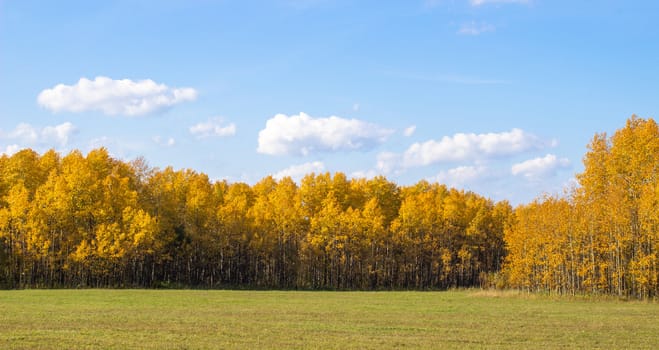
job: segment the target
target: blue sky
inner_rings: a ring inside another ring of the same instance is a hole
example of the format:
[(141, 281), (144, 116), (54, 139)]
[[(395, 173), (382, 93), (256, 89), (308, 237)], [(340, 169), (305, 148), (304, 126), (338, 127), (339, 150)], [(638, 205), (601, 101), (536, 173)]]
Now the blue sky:
[(655, 117), (659, 106), (659, 26), (659, 3), (652, 1), (447, 0), (372, 1), (308, 0), (239, 1), (60, 1), (0, 0), (0, 153), (11, 154), (26, 146), (41, 152), (53, 148), (64, 153), (76, 148), (85, 152), (104, 145), (116, 158), (130, 160), (143, 155), (153, 167), (193, 168), (213, 178), (254, 183), (267, 175), (300, 177), (307, 172), (341, 171), (352, 177), (369, 177), (381, 174), (402, 186), (424, 179), (474, 191), (497, 200), (525, 203), (544, 192), (559, 193), (583, 169), (581, 160), (594, 133), (616, 131), (632, 113), (644, 118)]

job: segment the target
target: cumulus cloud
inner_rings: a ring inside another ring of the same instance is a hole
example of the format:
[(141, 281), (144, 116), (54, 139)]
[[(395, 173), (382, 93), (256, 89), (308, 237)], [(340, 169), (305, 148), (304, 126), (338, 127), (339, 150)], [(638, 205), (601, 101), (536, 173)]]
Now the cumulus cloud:
[(470, 35), (474, 36), (482, 34), (488, 32), (493, 32), (497, 29), (493, 25), (485, 23), (477, 23), (472, 21), (472, 22), (462, 24), (460, 28), (457, 33), (463, 35)]
[(376, 166), (377, 170), (378, 170), (384, 174), (388, 174), (391, 173), (399, 167), (401, 160), (401, 155), (396, 153), (390, 152), (383, 152), (377, 155), (377, 161)]
[(472, 6), (479, 6), (489, 4), (526, 4), (530, 3), (530, 0), (471, 0), (469, 1)]
[(77, 132), (77, 128), (70, 122), (66, 122), (61, 124), (53, 126), (47, 126), (42, 128), (38, 128), (26, 123), (20, 123), (12, 130), (6, 133), (0, 132), (0, 142), (9, 144), (0, 148), (0, 155), (12, 155), (21, 149), (26, 147), (35, 148), (47, 148), (64, 147), (68, 144), (71, 137)]
[(236, 134), (236, 126), (233, 122), (225, 126), (223, 119), (218, 117), (219, 118), (212, 118), (205, 122), (201, 122), (190, 127), (189, 132), (194, 135), (198, 138), (204, 138), (213, 136), (220, 137), (232, 136)]
[(313, 173), (322, 173), (325, 169), (324, 163), (319, 161), (310, 162), (298, 165), (294, 165), (278, 172), (272, 175), (274, 178), (279, 180), (286, 177), (290, 177), (296, 181), (298, 181), (303, 177), (308, 174)]
[(512, 165), (511, 172), (514, 176), (521, 175), (527, 178), (532, 179), (541, 177), (554, 175), (558, 169), (567, 168), (570, 164), (569, 160), (565, 158), (559, 158), (552, 154), (548, 154), (544, 157), (540, 157), (532, 159)]
[(69, 138), (75, 133), (77, 132), (77, 128), (70, 122), (66, 122), (55, 126), (48, 126), (44, 127), (41, 131), (41, 136), (44, 142), (55, 142), (61, 146), (65, 146), (69, 142)]
[(459, 187), (472, 182), (481, 178), (487, 174), (487, 168), (482, 166), (461, 166), (451, 169), (442, 171), (436, 176), (434, 180), (440, 183), (448, 185), (452, 187)]
[(416, 125), (412, 125), (404, 129), (403, 134), (405, 137), (409, 137), (413, 135), (415, 133), (416, 129)]
[(52, 88), (43, 90), (38, 96), (37, 100), (40, 105), (54, 112), (68, 111), (73, 112), (99, 111), (107, 115), (118, 115), (137, 116), (156, 112), (183, 102), (195, 100), (197, 96), (196, 90), (192, 88), (171, 88), (164, 84), (159, 84), (150, 79), (135, 81), (128, 79), (115, 80), (107, 77), (100, 76), (92, 80), (83, 77), (74, 85), (59, 84)]
[(469, 133), (458, 133), (450, 137), (446, 136), (439, 140), (431, 140), (421, 143), (414, 143), (404, 152), (402, 161), (405, 168), (434, 164), (442, 162), (452, 162), (518, 154), (525, 151), (543, 147), (543, 142), (534, 135), (517, 128), (507, 132), (479, 134)]
[(18, 139), (24, 142), (33, 143), (37, 141), (39, 136), (37, 132), (30, 124), (24, 123), (19, 123), (15, 129), (8, 133), (8, 138), (13, 139)]
[(20, 123), (12, 130), (5, 134), (0, 134), (0, 139), (6, 140), (14, 143), (7, 147), (2, 153), (8, 154), (16, 151), (21, 148), (19, 144), (25, 147), (51, 147), (56, 146), (63, 147), (67, 145), (71, 136), (77, 132), (77, 128), (70, 122), (66, 122), (55, 126), (47, 126), (43, 128), (36, 128), (27, 123)]
[(289, 116), (282, 114), (277, 114), (266, 122), (266, 127), (259, 132), (257, 152), (265, 154), (274, 155), (306, 155), (316, 152), (325, 152), (348, 151), (367, 149), (385, 141), (394, 131), (356, 119), (346, 119), (335, 116), (324, 118), (314, 118), (304, 113), (298, 115)]
[(392, 152), (380, 152), (376, 157), (376, 164), (373, 169), (365, 170), (361, 170), (355, 171), (351, 173), (352, 178), (373, 178), (377, 176), (398, 175), (402, 173), (402, 170), (400, 166), (402, 158), (400, 154)]

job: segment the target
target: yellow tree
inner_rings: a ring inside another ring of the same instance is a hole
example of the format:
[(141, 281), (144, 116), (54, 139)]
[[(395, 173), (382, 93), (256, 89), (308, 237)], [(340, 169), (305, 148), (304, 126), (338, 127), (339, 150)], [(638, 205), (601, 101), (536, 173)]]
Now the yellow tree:
[(450, 246), (445, 245), (446, 239), (443, 219), (445, 187), (441, 186), (432, 186), (424, 182), (411, 189), (405, 189), (397, 218), (392, 222), (391, 229), (394, 234), (394, 242), (398, 248), (396, 264), (399, 270), (398, 283), (417, 288), (426, 288), (432, 285), (446, 288), (451, 270), (453, 252)]
[(190, 241), (188, 263), (193, 267), (192, 278), (194, 284), (213, 285), (217, 279), (215, 270), (214, 255), (212, 249), (212, 234), (217, 228), (217, 221), (215, 218), (215, 213), (219, 204), (212, 185), (209, 180), (207, 174), (199, 174), (193, 171), (186, 171), (184, 176), (186, 184), (185, 205), (185, 210), (183, 218), (183, 224), (186, 235)]
[(385, 227), (388, 227), (397, 216), (401, 204), (400, 189), (395, 183), (388, 181), (384, 176), (377, 176), (366, 182), (366, 200), (375, 198), (383, 216)]
[(650, 181), (644, 186), (643, 195), (639, 205), (639, 215), (641, 222), (641, 230), (644, 234), (644, 238), (642, 242), (642, 253), (634, 264), (635, 274), (641, 289), (640, 292), (646, 296), (655, 295), (659, 292), (659, 209), (659, 181), (654, 180), (654, 185)]
[(271, 226), (274, 230), (274, 234), (276, 238), (275, 261), (275, 270), (277, 274), (277, 285), (281, 287), (292, 287), (296, 283), (300, 268), (300, 243), (303, 238), (303, 233), (307, 231), (309, 226), (309, 221), (304, 218), (303, 212), (297, 186), (289, 176), (280, 180), (277, 184), (275, 189), (268, 194), (269, 209), (271, 213), (269, 216), (272, 221)]
[(626, 126), (615, 133), (611, 139), (610, 158), (608, 164), (611, 180), (611, 196), (617, 200), (616, 205), (612, 208), (615, 234), (618, 241), (622, 243), (622, 268), (629, 271), (629, 276), (618, 277), (624, 270), (616, 275), (623, 286), (629, 288), (629, 293), (641, 297), (647, 297), (651, 291), (651, 285), (656, 276), (653, 266), (656, 262), (654, 252), (652, 248), (654, 244), (653, 239), (654, 233), (643, 230), (645, 221), (647, 221), (647, 211), (643, 211), (644, 205), (654, 197), (653, 188), (657, 182), (659, 171), (659, 128), (653, 119), (646, 120), (633, 116), (627, 122)]
[(373, 289), (383, 287), (387, 280), (387, 275), (386, 270), (392, 258), (391, 238), (386, 227), (386, 218), (382, 210), (377, 198), (371, 198), (364, 206), (361, 215), (357, 234), (361, 234), (360, 240), (361, 250), (360, 259), (363, 265), (361, 269), (368, 276), (363, 280), (369, 284), (361, 286)]
[(20, 182), (27, 189), (30, 201), (39, 186), (46, 180), (48, 173), (41, 167), (40, 160), (40, 156), (34, 151), (30, 149), (23, 149), (7, 159), (0, 170), (8, 189), (12, 186)]
[(254, 194), (251, 188), (246, 183), (234, 183), (228, 186), (227, 191), (224, 195), (224, 200), (217, 210), (217, 216), (219, 227), (218, 236), (219, 265), (222, 272), (221, 277), (223, 282), (234, 285), (246, 285), (255, 284), (253, 262), (249, 254), (249, 245), (252, 238), (252, 230), (253, 224), (248, 212), (254, 204)]
[(22, 288), (30, 283), (31, 275), (25, 276), (30, 273), (30, 269), (32, 262), (32, 257), (28, 255), (27, 240), (29, 233), (29, 215), (31, 208), (28, 189), (23, 185), (22, 181), (19, 181), (13, 185), (5, 199), (7, 206), (0, 209), (0, 238), (2, 239), (7, 250), (8, 260), (8, 270), (6, 273), (8, 282), (11, 287), (17, 287)]
[(506, 243), (508, 250), (506, 269), (511, 284), (518, 287), (564, 292), (614, 293), (620, 295), (630, 295), (642, 298), (657, 295), (657, 240), (656, 213), (659, 206), (657, 199), (657, 182), (659, 170), (659, 129), (653, 119), (645, 120), (632, 115), (623, 128), (616, 131), (609, 139), (606, 134), (596, 134), (588, 146), (589, 150), (584, 158), (584, 172), (576, 176), (580, 185), (569, 198), (548, 197), (515, 209), (515, 222), (506, 232)]
[(577, 199), (589, 212), (588, 228), (591, 247), (591, 260), (590, 265), (593, 270), (590, 274), (596, 282), (593, 290), (601, 290), (618, 294), (630, 294), (642, 297), (651, 293), (650, 283), (657, 277), (652, 276), (654, 255), (653, 244), (653, 233), (643, 230), (645, 219), (651, 217), (652, 200), (653, 194), (653, 188), (656, 184), (659, 170), (659, 134), (657, 125), (652, 119), (646, 120), (633, 116), (627, 122), (625, 127), (619, 130), (608, 140), (604, 134), (595, 136), (584, 159), (585, 170), (578, 178), (581, 185)]
[(304, 211), (304, 215), (309, 218), (320, 211), (322, 207), (322, 203), (331, 189), (331, 178), (329, 173), (321, 174), (318, 175), (311, 173), (302, 178), (299, 190), (301, 204)]
[(278, 234), (274, 217), (274, 204), (270, 199), (270, 194), (277, 188), (277, 182), (272, 176), (268, 176), (255, 184), (252, 189), (255, 197), (254, 204), (249, 210), (249, 215), (254, 224), (252, 237), (250, 243), (251, 256), (255, 259), (255, 278), (258, 284), (274, 285), (277, 274), (275, 252), (278, 238)]
[(607, 167), (610, 152), (606, 134), (596, 134), (588, 146), (589, 150), (584, 157), (584, 172), (576, 176), (581, 186), (576, 189), (575, 200), (577, 206), (584, 215), (584, 240), (588, 246), (579, 268), (579, 274), (583, 281), (584, 286), (592, 293), (597, 293), (601, 291), (608, 291), (611, 284), (611, 271), (617, 269), (616, 264), (621, 260), (617, 258), (617, 250), (613, 234), (609, 228), (609, 188), (610, 176)]
[(540, 243), (537, 236), (543, 234), (537, 231), (537, 224), (533, 218), (538, 209), (539, 204), (537, 200), (532, 203), (515, 208), (513, 224), (506, 229), (504, 236), (508, 253), (506, 260), (506, 273), (508, 277), (508, 283), (513, 287), (529, 290), (536, 290), (538, 287), (538, 281), (536, 265), (539, 255)]
[(312, 264), (310, 264), (313, 287), (332, 288), (341, 288), (340, 272), (340, 264), (341, 252), (345, 243), (346, 238), (341, 226), (341, 219), (342, 211), (333, 191), (329, 191), (320, 206), (321, 209), (311, 218), (310, 225), (310, 230), (307, 236), (306, 240), (309, 246), (307, 252), (310, 256), (306, 259)]

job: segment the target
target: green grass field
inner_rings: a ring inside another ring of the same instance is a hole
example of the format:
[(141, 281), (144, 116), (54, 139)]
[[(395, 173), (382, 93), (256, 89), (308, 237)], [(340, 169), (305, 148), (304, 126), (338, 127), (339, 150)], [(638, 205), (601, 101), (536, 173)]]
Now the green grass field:
[(283, 349), (306, 348), (364, 349), (411, 348), (641, 348), (659, 349), (659, 303), (537, 297), (512, 294), (470, 291), (444, 292), (326, 292), (148, 290), (24, 290), (0, 292), (0, 349), (185, 349), (270, 348)]

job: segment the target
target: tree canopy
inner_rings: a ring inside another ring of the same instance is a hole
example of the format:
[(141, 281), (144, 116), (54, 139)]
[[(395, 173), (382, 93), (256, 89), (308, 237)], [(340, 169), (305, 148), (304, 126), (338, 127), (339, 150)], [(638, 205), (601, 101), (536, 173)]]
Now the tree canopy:
[(615, 294), (643, 298), (657, 296), (659, 288), (659, 128), (654, 120), (633, 116), (614, 135), (596, 134), (590, 143), (576, 187), (563, 196), (547, 195), (513, 209), (507, 201), (495, 202), (480, 195), (425, 181), (402, 187), (381, 176), (370, 179), (348, 179), (344, 173), (307, 174), (298, 184), (290, 178), (277, 180), (269, 176), (252, 185), (210, 180), (207, 175), (189, 169), (179, 170), (150, 168), (143, 158), (128, 162), (113, 158), (104, 147), (85, 154), (75, 150), (63, 156), (52, 150), (40, 155), (29, 148), (0, 158), (0, 286), (8, 288), (63, 287), (223, 287), (337, 289), (438, 289), (487, 285), (557, 293)]
[(0, 284), (12, 288), (35, 287), (152, 287), (165, 286), (340, 289), (420, 289), (478, 285), (488, 275), (499, 270), (504, 254), (503, 229), (512, 212), (508, 202), (495, 203), (479, 195), (423, 181), (411, 187), (401, 187), (383, 177), (368, 179), (348, 179), (344, 173), (309, 174), (298, 184), (289, 178), (277, 180), (269, 176), (253, 185), (209, 180), (207, 175), (190, 170), (152, 169), (142, 159), (126, 162), (111, 157), (104, 147), (85, 154), (75, 150), (63, 156), (51, 150), (41, 155), (28, 149), (0, 159)]

